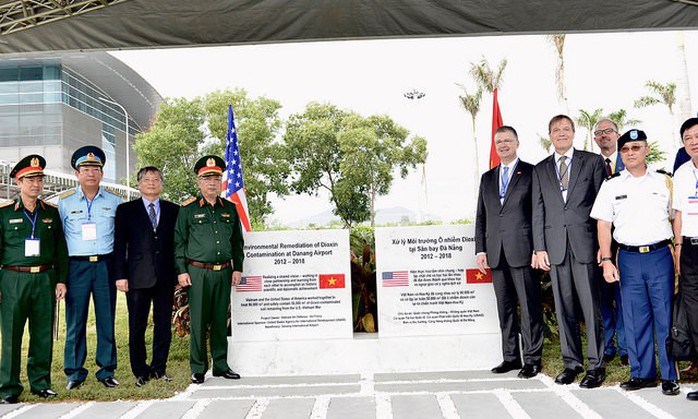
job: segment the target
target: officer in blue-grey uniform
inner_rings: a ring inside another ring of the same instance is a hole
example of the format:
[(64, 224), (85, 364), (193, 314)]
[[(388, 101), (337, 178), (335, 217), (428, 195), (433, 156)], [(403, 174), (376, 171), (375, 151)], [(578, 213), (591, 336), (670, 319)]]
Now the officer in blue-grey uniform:
[[(672, 247), (671, 207), (672, 183), (668, 173), (648, 171), (646, 158), (650, 151), (645, 132), (634, 129), (622, 135), (617, 142), (626, 170), (611, 176), (604, 182), (596, 199), (590, 215), (598, 221), (598, 235), (604, 279), (610, 283), (620, 280), (625, 324), (625, 336), (629, 357), (631, 378), (619, 386), (628, 391), (657, 386), (654, 336), (656, 334), (663, 395), (679, 395), (678, 375), (676, 362), (666, 349), (672, 318), (672, 302), (675, 280)], [(611, 253), (611, 226), (615, 227), (613, 235), (619, 246), (617, 257)]]
[(105, 386), (111, 388), (119, 385), (113, 375), (117, 365), (114, 326), (116, 294), (115, 283), (111, 277), (114, 228), (114, 217), (121, 198), (99, 186), (103, 176), (102, 168), (106, 162), (104, 151), (95, 146), (85, 146), (75, 151), (70, 160), (80, 186), (61, 194), (58, 206), (64, 229), (69, 255), (68, 290), (66, 301), (66, 314), (67, 332), (64, 357), (64, 371), (68, 379), (67, 390), (79, 388), (87, 377), (88, 371), (84, 366), (87, 353), (86, 330), (90, 293), (94, 301), (97, 338), (96, 363), (99, 367), (95, 377)]

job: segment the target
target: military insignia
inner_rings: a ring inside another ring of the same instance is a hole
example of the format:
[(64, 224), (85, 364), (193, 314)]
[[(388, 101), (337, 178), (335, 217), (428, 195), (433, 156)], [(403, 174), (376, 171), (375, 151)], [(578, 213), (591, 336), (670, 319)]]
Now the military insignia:
[(201, 219), (206, 217), (206, 214), (194, 214), (194, 218), (197, 219)]
[(663, 174), (667, 176), (672, 176), (672, 174), (663, 169), (659, 169), (655, 171), (658, 173)]
[(214, 167), (216, 164), (214, 159), (212, 158), (208, 158), (206, 162), (206, 165), (209, 167)]
[(103, 210), (108, 211), (112, 210), (112, 208), (110, 207), (103, 207)]
[(615, 197), (615, 200), (618, 200), (627, 199), (627, 195), (620, 195)]
[(45, 218), (41, 220), (43, 223), (48, 224), (53, 222), (53, 219), (51, 218)]
[(71, 189), (59, 195), (60, 200), (61, 199), (64, 199), (76, 193), (76, 191), (75, 189)]
[(637, 130), (633, 130), (631, 131), (630, 131), (629, 135), (632, 141), (633, 140), (637, 140), (638, 138), (638, 134)]
[(229, 218), (231, 215), (228, 213), (222, 213), (221, 216), (225, 218)]
[(70, 211), (70, 214), (79, 214), (83, 212), (83, 210), (74, 210)]
[(31, 159), (30, 163), (31, 167), (39, 167), (40, 165), (39, 159), (35, 157)]
[(88, 160), (89, 159), (93, 159), (95, 158), (95, 154), (93, 152), (89, 152), (87, 155)]
[(191, 197), (181, 203), (181, 206), (186, 206), (196, 201), (196, 197)]
[(606, 177), (605, 180), (606, 181), (607, 181), (616, 177), (620, 176), (620, 172), (616, 172), (611, 175)]
[(11, 205), (15, 202), (13, 201), (7, 201), (0, 204), (0, 208), (3, 208)]
[(23, 223), (24, 220), (21, 218), (17, 219), (11, 219), (9, 220), (9, 224), (12, 224)]

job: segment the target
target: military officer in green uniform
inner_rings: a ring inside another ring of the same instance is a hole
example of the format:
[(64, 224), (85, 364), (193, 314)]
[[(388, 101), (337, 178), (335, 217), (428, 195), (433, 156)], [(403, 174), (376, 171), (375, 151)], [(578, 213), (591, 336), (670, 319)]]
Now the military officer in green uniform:
[(208, 357), (206, 351), (206, 332), (209, 326), (213, 375), (235, 380), (241, 377), (227, 365), (227, 317), (230, 301), (231, 287), (240, 284), (243, 264), (243, 240), (241, 226), (234, 204), (220, 197), (222, 174), (226, 164), (220, 157), (209, 155), (198, 160), (195, 167), (200, 195), (189, 199), (182, 204), (175, 229), (175, 257), (179, 284), (188, 289), (191, 324), (190, 349), (190, 365), (193, 384), (203, 383), (205, 374), (208, 369)]
[(0, 207), (0, 308), (0, 328), (2, 335), (2, 352), (0, 358), (0, 404), (16, 404), (23, 389), (20, 379), (21, 346), (25, 325), (28, 319), (30, 335), (27, 368), (27, 373), (32, 393), (44, 398), (55, 397), (56, 393), (51, 388), (52, 333), (55, 304), (66, 295), (67, 249), (59, 214), (56, 207), (37, 198), (43, 190), (43, 171), (46, 159), (38, 155), (30, 155), (19, 161), (10, 174), (20, 189), (20, 196), (14, 201), (9, 202)]

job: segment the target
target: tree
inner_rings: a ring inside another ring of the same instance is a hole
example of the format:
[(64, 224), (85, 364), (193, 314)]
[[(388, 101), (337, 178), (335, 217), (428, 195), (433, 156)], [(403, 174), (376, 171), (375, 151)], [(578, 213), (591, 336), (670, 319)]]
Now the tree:
[(545, 152), (550, 152), (550, 149), (552, 145), (552, 142), (550, 138), (546, 136), (543, 136), (537, 133), (539, 141), (539, 145), (547, 151)]
[(393, 180), (393, 173), (397, 168), (402, 178), (407, 176), (409, 169), (426, 160), (426, 140), (420, 137), (414, 137), (407, 143), (409, 132), (385, 115), (363, 117), (353, 112), (340, 109), (330, 104), (309, 103), (304, 113), (291, 115), (287, 124), (285, 136), (286, 154), (289, 160), (292, 176), (290, 188), (297, 193), (317, 194), (322, 188), (330, 194), (330, 200), (335, 206), (333, 211), (348, 227), (369, 219), (375, 224), (375, 198), (388, 193)]
[[(472, 123), (472, 131), (474, 147), (474, 169), (473, 185), (477, 185), (480, 171), (479, 168), (479, 155), (476, 131), (476, 117), (480, 110), (480, 108), (483, 91), (481, 85), (474, 94), (469, 94), (464, 86), (460, 86), (463, 90), (463, 95), (458, 97), (462, 107), (470, 114)], [(477, 194), (477, 188), (475, 188), (475, 194)]]
[(565, 79), (564, 54), (564, 47), (566, 39), (566, 34), (554, 34), (552, 35), (547, 35), (546, 38), (552, 45), (555, 49), (557, 57), (557, 64), (555, 73), (555, 77), (558, 96), (558, 100), (564, 107), (566, 113), (569, 113), (569, 109), (567, 99)]
[(481, 88), (489, 93), (493, 93), (495, 89), (500, 89), (502, 82), (502, 76), (507, 64), (507, 59), (502, 59), (497, 69), (495, 70), (491, 68), (488, 61), (483, 56), (478, 64), (472, 63), (471, 64), (470, 74)]
[(587, 129), (587, 135), (584, 142), (584, 150), (591, 149), (589, 150), (593, 151), (593, 131), (594, 127), (602, 115), (603, 110), (600, 108), (592, 112), (588, 112), (582, 109), (578, 109), (580, 114), (576, 119), (577, 124)]
[(627, 112), (623, 109), (619, 109), (618, 111), (609, 113), (608, 118), (615, 122), (618, 127), (619, 133), (622, 134), (625, 127), (630, 126), (638, 125), (643, 121), (635, 119), (628, 119)]
[(650, 95), (644, 96), (641, 97), (634, 102), (635, 108), (641, 108), (661, 104), (665, 105), (668, 109), (670, 118), (670, 125), (672, 128), (672, 136), (674, 145), (679, 145), (676, 138), (673, 108), (676, 102), (676, 83), (669, 83), (663, 84), (652, 80), (645, 82), (645, 86), (650, 90)]
[(161, 168), (166, 179), (163, 197), (177, 202), (198, 193), (193, 166), (198, 158), (209, 153), (223, 155), (227, 130), (227, 104), (233, 104), (250, 215), (253, 226), (263, 225), (265, 217), (274, 211), (266, 196), (270, 191), (282, 196), (288, 193), (287, 177), (288, 169), (287, 162), (283, 155), (283, 147), (275, 140), (282, 125), (278, 113), (281, 106), (277, 101), (265, 98), (250, 99), (244, 90), (213, 92), (190, 101), (183, 98), (166, 100), (157, 114), (153, 125), (149, 131), (138, 135), (135, 146), (139, 159), (139, 166), (152, 165)]

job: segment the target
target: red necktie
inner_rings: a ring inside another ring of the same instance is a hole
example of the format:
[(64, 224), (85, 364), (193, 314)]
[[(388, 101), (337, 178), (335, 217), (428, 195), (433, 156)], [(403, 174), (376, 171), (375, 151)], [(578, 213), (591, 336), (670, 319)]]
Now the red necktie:
[(607, 158), (605, 160), (605, 167), (607, 176), (611, 176), (613, 174), (613, 170), (610, 163), (611, 163), (611, 159)]

